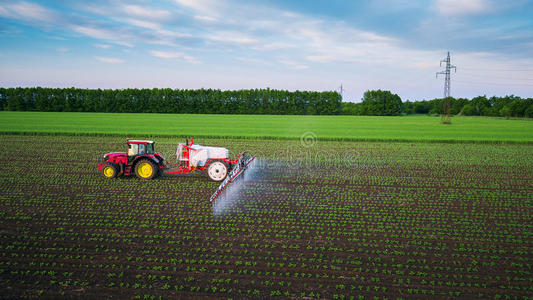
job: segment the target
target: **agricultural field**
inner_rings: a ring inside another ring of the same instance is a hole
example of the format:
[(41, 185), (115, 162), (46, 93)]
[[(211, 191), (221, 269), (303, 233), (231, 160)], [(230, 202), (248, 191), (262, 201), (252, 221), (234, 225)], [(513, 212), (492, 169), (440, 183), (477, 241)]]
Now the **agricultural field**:
[(298, 139), (306, 132), (311, 132), (320, 140), (381, 141), (465, 142), (506, 143), (524, 143), (533, 144), (533, 119), (510, 119), (479, 117), (452, 117), (452, 126), (443, 126), (440, 122), (440, 117), (418, 116), (385, 117), (373, 116), (303, 116), (271, 115), (241, 115), (159, 114), (39, 112), (18, 112), (0, 111), (0, 133), (19, 134), (31, 133), (44, 134), (85, 135), (146, 136), (170, 137), (184, 136), (227, 138), (245, 138)]
[[(199, 144), (229, 147), (235, 154), (245, 150), (258, 154), (258, 162), (239, 191), (213, 205), (207, 201), (218, 185), (200, 174), (185, 176), (163, 176), (151, 181), (142, 181), (134, 177), (105, 180), (95, 167), (105, 152), (124, 151), (124, 137), (2, 135), (0, 146), (0, 278), (1, 298), (71, 297), (100, 298), (106, 297), (146, 299), (174, 298), (252, 298), (259, 299), (272, 297), (317, 299), (432, 298), (526, 299), (533, 294), (533, 145), (513, 145), (321, 141), (304, 144), (300, 140), (196, 139)], [(175, 159), (176, 138), (157, 138), (156, 149), (171, 161)], [(531, 140), (531, 132), (520, 131), (531, 127), (532, 122), (513, 120), (508, 136)], [(42, 128), (65, 128), (65, 120), (45, 121)], [(127, 115), (110, 115), (114, 122), (127, 124)], [(508, 121), (486, 119), (487, 125)], [(157, 122), (164, 134), (173, 131)], [(427, 117), (415, 117), (419, 120), (437, 120)]]

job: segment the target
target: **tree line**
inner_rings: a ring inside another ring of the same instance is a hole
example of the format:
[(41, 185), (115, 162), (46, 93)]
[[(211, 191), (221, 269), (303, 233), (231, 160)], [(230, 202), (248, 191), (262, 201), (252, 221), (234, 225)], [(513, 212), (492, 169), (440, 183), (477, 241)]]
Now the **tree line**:
[[(213, 89), (184, 90), (167, 88), (161, 89), (105, 89), (49, 88), (34, 87), (30, 88), (0, 88), (0, 110), (21, 111), (55, 111), (88, 112), (147, 113), (233, 114), (273, 114), (296, 115), (364, 115), (391, 116), (409, 114), (441, 114), (443, 110), (443, 98), (428, 100), (403, 102), (399, 96), (388, 91), (378, 90), (366, 91), (361, 103), (343, 102), (340, 94), (333, 91), (320, 92), (308, 91), (296, 91), (292, 92), (284, 90), (260, 89), (225, 91)], [(472, 99), (450, 97), (450, 114), (455, 115), (510, 117), (526, 117), (533, 118), (533, 99), (512, 96), (494, 97), (479, 96)]]
[[(409, 114), (442, 114), (443, 110), (444, 98), (437, 98), (432, 100), (412, 101), (402, 102), (399, 96), (388, 91), (377, 90), (365, 92), (362, 103), (357, 103), (343, 102), (341, 114), (346, 115), (384, 115), (389, 116)], [(522, 117), (533, 118), (533, 98), (522, 98), (511, 95), (512, 96), (498, 97), (494, 96), (489, 98), (485, 96), (479, 96), (472, 99), (448, 97), (451, 115), (481, 116), (506, 117)]]
[(275, 114), (298, 115), (333, 115), (340, 113), (342, 105), (342, 98), (338, 92), (332, 92), (296, 91), (292, 92), (284, 90), (260, 89), (225, 91), (213, 89), (184, 90), (167, 88), (159, 89), (104, 89), (50, 88), (34, 87), (30, 88), (0, 88), (0, 109), (12, 111), (52, 111), (87, 112), (144, 113), (179, 113), (202, 114)]
[[(448, 98), (450, 102), (450, 115), (482, 116), (503, 117), (520, 117), (533, 118), (533, 98), (522, 98), (511, 95), (510, 96), (498, 97), (495, 96), (491, 97), (481, 96), (475, 97), (470, 100), (465, 98)], [(443, 109), (443, 99), (428, 100), (413, 102), (405, 102), (403, 105), (403, 112), (407, 114), (441, 114)]]

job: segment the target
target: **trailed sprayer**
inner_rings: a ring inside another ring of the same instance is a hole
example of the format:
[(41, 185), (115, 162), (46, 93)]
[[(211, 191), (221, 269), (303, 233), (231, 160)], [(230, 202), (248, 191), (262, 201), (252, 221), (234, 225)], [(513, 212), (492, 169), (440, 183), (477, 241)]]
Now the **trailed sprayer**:
[(177, 163), (167, 162), (163, 156), (159, 153), (155, 152), (154, 141), (148, 140), (126, 140), (127, 152), (120, 152), (108, 153), (104, 155), (104, 161), (98, 164), (98, 168), (106, 178), (111, 179), (120, 176), (128, 176), (134, 174), (141, 179), (152, 179), (163, 174), (173, 174), (190, 173), (196, 171), (204, 171), (210, 179), (221, 183), (217, 190), (209, 200), (214, 201), (230, 184), (244, 174), (244, 173), (254, 160), (256, 156), (251, 156), (244, 152), (234, 159), (229, 158), (229, 149), (218, 147), (205, 146), (193, 143), (193, 138), (189, 138), (183, 143), (178, 143), (176, 153)]

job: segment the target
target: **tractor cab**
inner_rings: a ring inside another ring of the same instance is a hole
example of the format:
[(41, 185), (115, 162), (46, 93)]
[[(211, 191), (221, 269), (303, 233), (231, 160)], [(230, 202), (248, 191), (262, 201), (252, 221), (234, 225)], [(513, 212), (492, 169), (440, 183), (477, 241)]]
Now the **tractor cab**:
[(128, 164), (132, 162), (139, 155), (149, 155), (154, 154), (154, 142), (149, 140), (127, 140), (126, 143), (128, 147), (127, 155), (128, 157)]
[(128, 150), (128, 156), (132, 156), (148, 154), (154, 154), (154, 143), (153, 141), (145, 140), (127, 140)]

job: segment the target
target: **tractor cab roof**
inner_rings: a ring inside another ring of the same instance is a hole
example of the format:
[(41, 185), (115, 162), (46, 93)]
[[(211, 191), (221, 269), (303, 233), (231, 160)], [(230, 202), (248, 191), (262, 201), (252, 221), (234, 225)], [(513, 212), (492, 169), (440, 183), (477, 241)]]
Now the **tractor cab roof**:
[(129, 143), (136, 144), (153, 144), (154, 142), (150, 140), (128, 140), (125, 142)]

